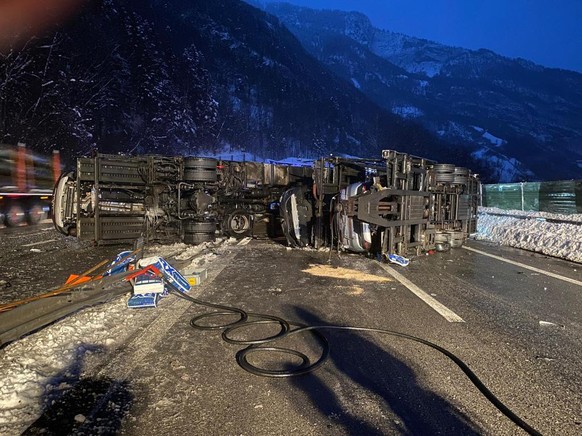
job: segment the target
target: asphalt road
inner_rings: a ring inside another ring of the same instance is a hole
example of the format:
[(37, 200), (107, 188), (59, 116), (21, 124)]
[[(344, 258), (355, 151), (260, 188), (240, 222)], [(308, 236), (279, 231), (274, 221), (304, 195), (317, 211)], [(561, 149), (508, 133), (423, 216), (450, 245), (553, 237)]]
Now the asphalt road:
[(91, 242), (81, 241), (73, 237), (66, 237), (56, 231), (50, 220), (46, 220), (35, 226), (23, 226), (11, 228), (0, 227), (0, 304), (22, 299), (47, 292), (65, 283), (70, 274), (81, 274), (105, 259), (114, 259), (116, 254), (125, 249), (132, 247), (114, 246), (95, 247)]
[[(497, 397), (542, 434), (571, 435), (582, 434), (582, 282), (581, 265), (513, 249), (470, 241), (468, 247), (537, 269), (528, 269), (464, 248), (414, 259), (407, 268), (380, 264), (363, 256), (290, 249), (270, 241), (253, 240), (247, 245), (236, 246), (209, 265), (210, 280), (192, 292), (204, 300), (238, 306), (248, 311), (282, 316), (290, 321), (312, 325), (333, 324), (389, 329), (421, 337), (446, 348), (465, 361)], [(380, 334), (330, 330), (324, 332), (331, 346), (330, 359), (316, 372), (296, 378), (262, 378), (243, 371), (234, 360), (239, 347), (222, 342), (219, 331), (196, 331), (189, 326), (190, 318), (207, 310), (170, 296), (162, 301), (154, 320), (132, 336), (131, 340), (93, 370), (93, 382), (108, 380), (109, 404), (119, 405), (108, 416), (119, 416), (116, 432), (129, 435), (185, 434), (212, 435), (509, 434), (524, 434), (484, 398), (453, 362), (429, 347), (403, 339)], [(119, 247), (96, 249), (39, 228), (40, 233), (8, 252), (4, 241), (19, 239), (18, 233), (1, 233), (0, 275), (15, 281), (37, 262), (40, 270), (54, 269), (56, 282), (66, 274), (58, 268), (80, 259), (88, 266), (119, 251)], [(289, 343), (315, 359), (321, 351), (309, 333)], [(278, 354), (274, 362), (259, 354), (251, 361), (270, 367), (286, 367), (297, 361)], [(254, 338), (272, 334), (276, 331), (270, 324), (240, 332)], [(420, 291), (450, 311), (442, 315), (418, 296)], [(58, 240), (35, 246), (48, 252), (30, 252), (32, 240)], [(360, 281), (364, 273), (385, 281)], [(545, 275), (544, 271), (559, 275), (571, 281)], [(42, 429), (42, 418), (31, 429)], [(86, 434), (96, 433), (95, 428), (85, 427)], [(82, 261), (73, 265), (82, 271)], [(389, 273), (396, 270), (399, 281)], [(21, 257), (14, 262), (10, 253)], [(318, 277), (313, 272), (330, 274)]]

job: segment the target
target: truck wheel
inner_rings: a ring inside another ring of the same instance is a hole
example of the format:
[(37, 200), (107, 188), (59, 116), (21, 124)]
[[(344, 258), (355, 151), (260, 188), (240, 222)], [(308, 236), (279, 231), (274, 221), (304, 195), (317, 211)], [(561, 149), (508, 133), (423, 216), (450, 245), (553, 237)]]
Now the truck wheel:
[(20, 225), (25, 222), (26, 216), (24, 209), (20, 206), (16, 204), (12, 204), (8, 209), (6, 213), (5, 222), (7, 226), (12, 227)]
[(223, 232), (230, 236), (240, 239), (252, 235), (253, 225), (252, 215), (245, 211), (241, 210), (236, 210), (227, 215), (223, 222)]
[(184, 159), (184, 180), (188, 182), (216, 182), (217, 178), (217, 160), (212, 158), (196, 158), (190, 157)]
[(187, 244), (197, 245), (206, 242), (211, 242), (215, 240), (216, 222), (202, 222), (190, 220), (184, 221), (184, 237), (183, 242)]
[(34, 225), (39, 223), (43, 218), (45, 214), (43, 207), (39, 204), (33, 204), (28, 210), (26, 216), (26, 220), (29, 225)]

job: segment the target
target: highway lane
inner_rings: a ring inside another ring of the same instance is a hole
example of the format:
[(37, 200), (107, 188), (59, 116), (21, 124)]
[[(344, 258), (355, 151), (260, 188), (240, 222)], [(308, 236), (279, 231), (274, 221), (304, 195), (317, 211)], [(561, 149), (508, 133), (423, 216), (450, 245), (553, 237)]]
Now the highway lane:
[[(486, 257), (482, 259), (462, 249), (416, 259), (407, 267), (397, 271), (463, 318), (464, 322), (450, 322), (398, 281), (360, 282), (357, 274), (391, 278), (374, 260), (351, 254), (331, 255), (311, 250), (289, 250), (271, 243), (254, 241), (234, 255), (211, 285), (199, 289), (201, 299), (240, 306), (247, 310), (284, 316), (288, 320), (314, 325), (332, 324), (384, 328), (411, 334), (435, 342), (461, 357), (500, 399), (543, 434), (576, 435), (581, 430), (580, 333), (576, 326), (576, 305), (559, 306), (564, 318), (553, 317), (554, 309), (544, 306), (538, 276), (521, 276), (513, 266)], [(325, 331), (331, 346), (330, 360), (319, 372), (296, 379), (264, 379), (245, 373), (235, 365), (234, 354), (238, 348), (223, 343), (217, 333), (189, 330), (187, 321), (201, 309), (193, 307), (165, 333), (163, 343), (153, 349), (147, 366), (133, 375), (136, 382), (171, 361), (179, 374), (155, 372), (156, 386), (142, 386), (136, 394), (137, 405), (123, 429), (126, 434), (154, 435), (177, 428), (192, 434), (203, 427), (206, 434), (374, 434), (523, 434), (486, 400), (451, 361), (426, 346), (393, 337), (367, 333)], [(154, 404), (169, 401), (173, 418), (166, 420), (143, 404), (146, 400)], [(315, 359), (317, 347), (290, 341)], [(564, 328), (540, 326), (542, 318), (566, 323)], [(327, 270), (330, 276), (311, 275), (314, 269)], [(579, 292), (572, 284), (561, 292)], [(485, 244), (471, 243), (475, 247), (488, 250)], [(264, 359), (257, 356), (255, 361), (267, 365)], [(187, 394), (188, 402), (176, 400)]]
[[(470, 250), (456, 249), (414, 262), (402, 273), (415, 282), (423, 284), (423, 288), (465, 320), (467, 330), (483, 344), (482, 352), (489, 348), (474, 364), (503, 390), (503, 385), (512, 386), (519, 391), (529, 392), (528, 400), (535, 399), (556, 414), (555, 418), (546, 417), (547, 422), (554, 420), (556, 427), (548, 427), (547, 432), (553, 434), (577, 434), (580, 430), (582, 380), (580, 376), (582, 369), (582, 288), (579, 284), (544, 275), (541, 271), (548, 271), (580, 283), (582, 265), (519, 250), (469, 240), (468, 247), (541, 270), (536, 272)], [(571, 412), (570, 418), (560, 416), (565, 409)], [(497, 365), (481, 363), (496, 360), (493, 356), (497, 356)], [(510, 370), (512, 362), (516, 369)], [(549, 397), (557, 401), (548, 401)]]
[(113, 259), (117, 253), (130, 247), (118, 246), (96, 247), (91, 243), (85, 242), (72, 237), (66, 237), (55, 230), (50, 220), (46, 220), (37, 225), (8, 228), (0, 228), (0, 304), (47, 292), (63, 284), (71, 274), (80, 274), (105, 259)]
[[(407, 268), (389, 265), (418, 288), (462, 318), (463, 322), (450, 322), (383, 269), (376, 261), (352, 254), (330, 254), (313, 250), (291, 250), (269, 241), (253, 241), (248, 245), (235, 247), (229, 256), (219, 256), (213, 267), (218, 276), (212, 282), (195, 290), (196, 295), (211, 301), (238, 305), (250, 311), (282, 315), (292, 321), (310, 324), (336, 324), (384, 328), (415, 335), (442, 345), (464, 360), (503, 402), (544, 434), (575, 435), (582, 431), (582, 370), (581, 287), (462, 248), (414, 259)], [(186, 306), (179, 312), (168, 310), (172, 318), (157, 342), (139, 342), (140, 365), (123, 345), (114, 352), (115, 361), (132, 365), (125, 373), (134, 396), (133, 405), (122, 426), (124, 434), (149, 435), (181, 432), (191, 434), (385, 434), (523, 434), (483, 397), (452, 362), (423, 345), (387, 336), (349, 332), (326, 331), (332, 348), (330, 361), (317, 373), (291, 380), (258, 378), (239, 369), (233, 356), (239, 348), (223, 343), (217, 333), (192, 331), (187, 322), (200, 308)], [(71, 272), (80, 272), (125, 247), (95, 247), (55, 233), (48, 225), (33, 229), (0, 231), (0, 276), (7, 273), (20, 293), (43, 284), (55, 287)], [(579, 281), (579, 265), (518, 250), (472, 241), (467, 246)], [(309, 341), (294, 344), (315, 358), (318, 349)], [(385, 279), (379, 282), (359, 281), (358, 272)], [(326, 269), (330, 276), (313, 275), (313, 267)], [(102, 377), (107, 369), (106, 361), (95, 374)]]

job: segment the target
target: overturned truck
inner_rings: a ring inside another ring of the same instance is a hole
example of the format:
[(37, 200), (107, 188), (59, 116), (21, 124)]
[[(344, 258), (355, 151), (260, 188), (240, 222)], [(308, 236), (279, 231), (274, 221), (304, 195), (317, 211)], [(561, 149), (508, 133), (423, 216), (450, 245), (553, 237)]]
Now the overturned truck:
[(285, 236), (289, 245), (296, 247), (314, 247), (331, 246), (339, 249), (372, 254), (376, 256), (392, 254), (411, 256), (432, 250), (443, 251), (463, 244), (468, 235), (476, 231), (476, 216), (480, 184), (478, 177), (468, 169), (440, 163), (391, 150), (384, 150), (381, 159), (326, 157), (315, 161), (308, 167), (270, 163), (226, 161), (202, 157), (124, 156), (99, 154), (91, 158), (78, 158), (76, 171), (62, 175), (55, 188), (53, 198), (53, 218), (55, 226), (60, 232), (100, 244), (129, 243), (141, 237), (150, 242), (198, 244), (214, 240), (217, 233), (239, 238), (259, 233)]

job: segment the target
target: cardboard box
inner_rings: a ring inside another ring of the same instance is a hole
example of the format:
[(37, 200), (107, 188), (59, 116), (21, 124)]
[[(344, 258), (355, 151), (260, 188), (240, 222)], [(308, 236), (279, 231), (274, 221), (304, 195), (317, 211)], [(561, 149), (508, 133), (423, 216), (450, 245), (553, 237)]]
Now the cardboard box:
[(188, 274), (185, 275), (185, 277), (188, 282), (191, 286), (195, 286), (199, 285), (204, 281), (207, 279), (207, 271), (206, 269), (202, 269), (198, 268), (200, 269), (194, 269), (190, 270)]
[(142, 274), (132, 279), (133, 289), (134, 294), (147, 294), (151, 293), (160, 294), (164, 293), (164, 283), (161, 277), (156, 276), (148, 274)]

